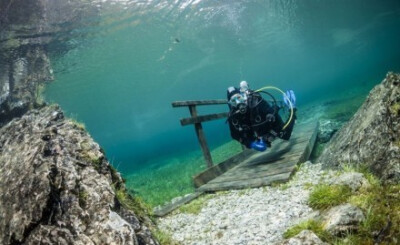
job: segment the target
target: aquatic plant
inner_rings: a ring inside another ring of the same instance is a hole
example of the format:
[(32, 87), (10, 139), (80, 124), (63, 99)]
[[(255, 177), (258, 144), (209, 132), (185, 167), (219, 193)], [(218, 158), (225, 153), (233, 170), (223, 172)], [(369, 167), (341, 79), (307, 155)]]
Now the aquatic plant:
[(373, 242), (369, 240), (354, 234), (349, 234), (342, 238), (338, 238), (334, 239), (333, 244), (334, 245), (351, 245), (358, 244), (367, 245), (371, 245), (375, 244)]
[(390, 112), (396, 116), (399, 116), (400, 114), (400, 102), (397, 102), (390, 106), (389, 111), (390, 109)]
[(78, 196), (79, 200), (79, 205), (82, 207), (86, 206), (87, 201), (88, 197), (88, 192), (84, 190), (80, 189), (79, 192)]
[(396, 242), (400, 242), (400, 240), (395, 241), (394, 239), (400, 239), (400, 184), (395, 185), (373, 185), (367, 190), (361, 190), (361, 193), (349, 199), (349, 202), (357, 206), (363, 210), (366, 216), (365, 220), (361, 225), (359, 230), (357, 236), (364, 238), (368, 241), (375, 243), (396, 244)]
[(86, 129), (86, 127), (84, 123), (80, 122), (78, 122), (78, 121), (74, 119), (70, 119), (70, 121), (73, 125), (74, 124), (75, 127), (83, 131), (87, 130)]
[(351, 190), (348, 186), (340, 185), (332, 185), (320, 184), (322, 185), (317, 185), (311, 193), (309, 199), (309, 205), (313, 208), (319, 209), (323, 210), (340, 204), (346, 202), (347, 198), (351, 195)]
[[(283, 191), (288, 189), (290, 186), (290, 182), (283, 183), (281, 182), (273, 182), (272, 184), (271, 182), (271, 187), (278, 188)], [(295, 169), (294, 171), (296, 171)]]
[(308, 190), (312, 188), (314, 185), (312, 184), (313, 183), (308, 182), (304, 183), (304, 188)]
[(174, 240), (173, 239), (171, 234), (167, 232), (163, 231), (159, 229), (151, 229), (152, 234), (153, 234), (160, 243), (162, 245), (180, 245), (180, 243)]
[(211, 197), (210, 195), (204, 195), (194, 200), (189, 203), (182, 206), (178, 209), (181, 213), (185, 213), (194, 214), (196, 215), (200, 213), (205, 204)]
[(289, 238), (294, 236), (306, 229), (311, 230), (316, 234), (324, 241), (334, 245), (353, 244), (398, 244), (400, 236), (400, 184), (391, 185), (381, 183), (378, 178), (371, 173), (365, 165), (359, 165), (355, 167), (350, 165), (342, 165), (342, 170), (338, 173), (349, 172), (353, 172), (357, 170), (363, 174), (370, 184), (365, 187), (361, 187), (356, 193), (351, 193), (350, 189), (342, 186), (334, 185), (330, 186), (326, 185), (320, 185), (316, 187), (310, 195), (309, 203), (311, 207), (323, 210), (341, 203), (347, 202), (360, 208), (363, 212), (366, 218), (359, 226), (357, 232), (345, 234), (341, 237), (335, 237), (328, 235), (322, 230), (323, 224), (318, 220), (308, 220), (288, 229), (284, 234), (284, 238)]
[(243, 196), (248, 192), (249, 188), (245, 188), (247, 189), (241, 189), (238, 193), (237, 192), (238, 196)]
[(152, 210), (150, 206), (143, 201), (140, 197), (133, 195), (132, 195), (124, 188), (115, 188), (114, 186), (115, 196), (115, 197), (120, 205), (125, 208), (134, 212), (137, 216), (143, 220), (144, 217), (148, 217), (152, 215)]
[(286, 239), (293, 237), (300, 233), (301, 231), (305, 230), (309, 230), (315, 233), (321, 240), (326, 241), (331, 241), (333, 237), (328, 232), (323, 229), (323, 225), (321, 221), (318, 221), (311, 219), (304, 221), (286, 230), (283, 236)]
[[(195, 191), (193, 184), (192, 177), (205, 169), (205, 163), (200, 151), (196, 151), (173, 159), (160, 159), (155, 167), (150, 167), (141, 170), (133, 174), (125, 176), (127, 188), (135, 191), (148, 204), (153, 207), (160, 205), (171, 200), (175, 197), (182, 196)], [(212, 156), (215, 163), (220, 162), (243, 150), (237, 142), (231, 141), (222, 145), (211, 151)]]

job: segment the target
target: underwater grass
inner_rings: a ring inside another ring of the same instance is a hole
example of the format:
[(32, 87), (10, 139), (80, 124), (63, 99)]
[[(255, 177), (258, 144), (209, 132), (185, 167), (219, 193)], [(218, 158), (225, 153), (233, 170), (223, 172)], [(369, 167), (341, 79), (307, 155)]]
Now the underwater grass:
[(373, 183), (373, 181), (368, 188), (362, 189), (356, 194), (349, 197), (348, 202), (360, 208), (363, 212), (365, 216), (365, 220), (360, 225), (357, 233), (350, 234), (344, 238), (338, 239), (333, 244), (365, 244), (369, 245), (376, 244), (400, 244), (400, 184), (394, 185), (383, 185), (378, 182)]
[[(149, 166), (148, 168), (140, 170), (136, 173), (125, 176), (127, 189), (134, 190), (136, 195), (140, 196), (147, 203), (153, 207), (164, 204), (175, 197), (182, 196), (186, 194), (194, 192), (194, 188), (192, 178), (195, 175), (206, 169), (206, 165), (200, 151), (196, 151), (187, 154), (187, 155), (166, 159), (159, 159), (153, 167)], [(220, 162), (237, 153), (242, 151), (240, 144), (234, 141), (231, 141), (211, 151), (215, 163)]]
[(389, 111), (396, 116), (399, 116), (400, 114), (400, 102), (395, 102), (397, 103), (394, 103), (390, 106)]
[(84, 123), (80, 122), (79, 122), (75, 119), (70, 118), (69, 121), (70, 119), (70, 121), (74, 126), (82, 131), (86, 131), (86, 127)]
[(311, 193), (309, 199), (309, 204), (311, 208), (323, 210), (340, 204), (346, 202), (351, 195), (351, 190), (348, 186), (340, 185), (329, 185), (323, 184), (321, 185), (317, 185)]
[(310, 206), (319, 210), (323, 210), (346, 202), (358, 207), (362, 210), (365, 216), (365, 220), (361, 223), (357, 232), (347, 234), (343, 237), (330, 237), (320, 232), (321, 224), (319, 221), (310, 221), (304, 222), (287, 230), (284, 237), (291, 237), (297, 235), (301, 230), (308, 229), (314, 231), (322, 240), (331, 244), (335, 244), (339, 245), (344, 244), (400, 244), (400, 184), (383, 184), (376, 176), (371, 173), (365, 165), (349, 166), (351, 165), (342, 165), (342, 172), (353, 172), (355, 171), (363, 173), (370, 185), (361, 188), (356, 193), (351, 193), (351, 189), (338, 185), (322, 185), (316, 186), (310, 195), (309, 202)]
[(366, 217), (365, 221), (362, 224), (359, 231), (359, 236), (368, 238), (376, 243), (389, 244), (398, 244), (400, 241), (400, 184), (396, 185), (383, 185), (373, 186), (367, 190), (365, 190), (358, 196), (351, 198), (349, 201), (363, 210)]
[(211, 197), (210, 195), (202, 195), (202, 196), (182, 206), (178, 209), (181, 213), (185, 213), (194, 214), (196, 215), (200, 213), (205, 204)]
[(145, 202), (139, 197), (128, 192), (130, 191), (123, 188), (119, 188), (121, 189), (115, 189), (115, 196), (119, 203), (126, 209), (134, 211), (134, 213), (140, 217), (147, 217), (151, 215), (152, 215), (152, 208)]
[(172, 239), (172, 235), (170, 233), (163, 231), (159, 229), (152, 229), (151, 231), (152, 233), (155, 237), (160, 243), (162, 245), (179, 245), (182, 244)]
[(283, 236), (286, 239), (293, 237), (297, 235), (302, 231), (305, 230), (309, 230), (313, 232), (323, 241), (330, 241), (334, 238), (328, 232), (323, 229), (323, 225), (320, 221), (316, 221), (316, 220), (311, 219), (306, 221), (305, 221), (298, 224), (286, 230)]

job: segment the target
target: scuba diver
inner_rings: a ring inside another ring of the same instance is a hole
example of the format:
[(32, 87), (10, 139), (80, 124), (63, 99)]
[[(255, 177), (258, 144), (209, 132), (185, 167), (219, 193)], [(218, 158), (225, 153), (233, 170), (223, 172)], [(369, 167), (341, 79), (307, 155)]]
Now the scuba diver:
[[(289, 140), (296, 120), (296, 110), (295, 106), (296, 100), (294, 92), (290, 89), (286, 93), (275, 87), (265, 87), (256, 91), (250, 90), (247, 81), (242, 81), (239, 88), (231, 87), (227, 88), (227, 96), (229, 109), (228, 122), (232, 138), (249, 148), (260, 151), (264, 151), (271, 146), (271, 142), (277, 137), (285, 140)], [(271, 94), (265, 91), (263, 91), (269, 89), (279, 90), (283, 95), (283, 102), (280, 106)], [(287, 121), (284, 123), (278, 111), (285, 108), (289, 109), (290, 115)], [(267, 94), (272, 98), (271, 102), (266, 101), (261, 95), (261, 93)]]

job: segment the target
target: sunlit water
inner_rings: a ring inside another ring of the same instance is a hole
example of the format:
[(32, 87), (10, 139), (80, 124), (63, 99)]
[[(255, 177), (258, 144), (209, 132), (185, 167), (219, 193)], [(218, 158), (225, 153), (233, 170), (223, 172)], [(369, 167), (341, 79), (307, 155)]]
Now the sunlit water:
[[(226, 88), (246, 79), (253, 89), (268, 85), (274, 85), (284, 89), (293, 89), (297, 94), (299, 111), (304, 105), (351, 90), (366, 94), (368, 90), (381, 81), (387, 71), (400, 71), (400, 1), (362, 0), (312, 0), (250, 1), (179, 0), (173, 1), (101, 1), (93, 2), (96, 14), (82, 20), (85, 24), (71, 31), (58, 43), (50, 45), (56, 81), (48, 85), (46, 92), (47, 100), (58, 103), (73, 117), (84, 123), (91, 134), (106, 150), (108, 158), (126, 175), (148, 168), (163, 159), (183, 159), (185, 154), (189, 152), (201, 157), (193, 126), (181, 127), (178, 118), (190, 116), (187, 108), (172, 108), (171, 102), (177, 100), (206, 99), (223, 99), (226, 95)], [(224, 119), (204, 124), (208, 141), (213, 149), (229, 139), (229, 131)], [(228, 110), (225, 106), (199, 108), (201, 113), (219, 112)]]

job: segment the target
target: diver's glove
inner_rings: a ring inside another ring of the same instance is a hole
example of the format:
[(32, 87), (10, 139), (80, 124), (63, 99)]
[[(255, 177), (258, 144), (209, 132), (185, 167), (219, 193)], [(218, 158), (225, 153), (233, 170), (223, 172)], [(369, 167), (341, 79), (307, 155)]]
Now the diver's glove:
[(267, 149), (267, 145), (265, 143), (262, 139), (254, 141), (250, 144), (250, 148), (258, 151), (265, 151)]
[(286, 92), (286, 96), (283, 96), (283, 100), (286, 106), (290, 108), (291, 107), (289, 102), (288, 99), (289, 99), (294, 109), (296, 106), (296, 98), (293, 90), (289, 90), (287, 91)]

